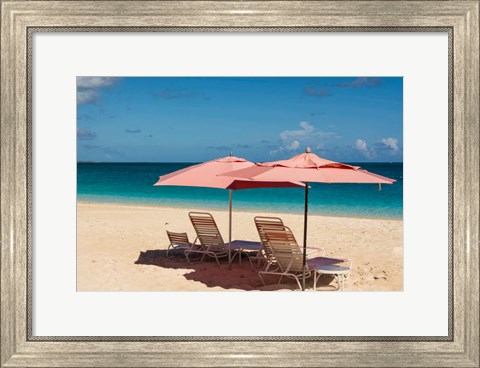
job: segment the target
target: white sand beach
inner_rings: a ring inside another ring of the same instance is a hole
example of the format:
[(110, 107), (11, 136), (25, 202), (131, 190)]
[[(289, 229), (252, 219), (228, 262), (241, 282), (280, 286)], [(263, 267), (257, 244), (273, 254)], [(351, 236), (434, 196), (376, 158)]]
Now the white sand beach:
[[(188, 217), (189, 209), (164, 207), (115, 204), (85, 203), (80, 202), (77, 206), (77, 291), (209, 291), (288, 290), (296, 289), (296, 281), (286, 280), (279, 286), (276, 278), (267, 279), (268, 284), (263, 286), (257, 274), (245, 258), (240, 266), (237, 259), (230, 271), (225, 261), (219, 268), (214, 262), (189, 264), (182, 255), (166, 259), (165, 250), (169, 243), (165, 231), (187, 232), (191, 241), (195, 240), (195, 234)], [(345, 285), (345, 291), (403, 291), (403, 221), (392, 219), (367, 219), (310, 215), (308, 225), (308, 246), (325, 248), (325, 256), (349, 258), (353, 260), (353, 269)], [(253, 220), (254, 216), (261, 215), (281, 217), (286, 225), (291, 228), (300, 244), (303, 240), (303, 215), (233, 211), (233, 239), (258, 240), (258, 236)], [(228, 240), (228, 211), (209, 210), (216, 220), (224, 238)], [(335, 287), (329, 276), (322, 276), (319, 289), (327, 291)], [(307, 288), (313, 284), (309, 280)]]

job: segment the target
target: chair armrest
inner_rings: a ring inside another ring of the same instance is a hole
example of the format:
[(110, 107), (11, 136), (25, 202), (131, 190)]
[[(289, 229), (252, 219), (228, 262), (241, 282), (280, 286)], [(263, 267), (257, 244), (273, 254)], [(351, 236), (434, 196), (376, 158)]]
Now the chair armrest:
[(346, 263), (349, 265), (345, 267), (351, 268), (350, 269), (351, 271), (352, 265), (353, 263), (351, 259), (344, 259), (344, 263)]
[[(306, 254), (308, 255), (316, 253), (321, 253), (318, 255), (323, 256), (324, 254), (324, 248), (312, 247), (306, 247)], [(303, 247), (301, 247), (302, 253), (303, 251)]]

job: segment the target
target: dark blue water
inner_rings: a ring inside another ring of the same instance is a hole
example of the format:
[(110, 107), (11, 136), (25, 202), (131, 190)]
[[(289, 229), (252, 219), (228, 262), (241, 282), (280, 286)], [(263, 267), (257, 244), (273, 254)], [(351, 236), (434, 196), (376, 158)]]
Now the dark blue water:
[[(220, 209), (228, 209), (228, 191), (220, 189), (187, 187), (153, 187), (159, 176), (190, 166), (194, 163), (77, 163), (77, 193), (79, 201), (114, 203), (123, 203), (157, 205), (205, 209), (211, 208)], [(309, 213), (340, 216), (396, 218), (403, 218), (403, 163), (351, 163), (369, 171), (398, 180), (393, 185), (383, 185), (380, 192), (377, 184), (333, 184), (311, 183), (312, 188), (309, 193)], [(271, 189), (251, 189), (235, 191), (233, 195), (233, 208), (267, 212), (281, 212), (304, 213), (304, 188), (273, 188)]]

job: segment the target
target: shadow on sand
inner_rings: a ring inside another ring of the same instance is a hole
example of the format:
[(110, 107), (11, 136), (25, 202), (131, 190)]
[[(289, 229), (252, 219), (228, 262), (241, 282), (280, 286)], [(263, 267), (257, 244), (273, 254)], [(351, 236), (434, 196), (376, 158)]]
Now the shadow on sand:
[[(281, 284), (277, 284), (279, 279), (278, 276), (267, 276), (265, 279), (267, 285), (263, 285), (258, 275), (259, 268), (255, 263), (252, 268), (247, 258), (242, 258), (242, 264), (238, 263), (237, 257), (230, 270), (226, 261), (221, 261), (220, 267), (216, 264), (215, 260), (207, 257), (202, 263), (195, 261), (189, 264), (182, 251), (170, 251), (167, 258), (165, 250), (149, 250), (141, 252), (135, 264), (162, 267), (160, 268), (185, 270), (187, 272), (183, 276), (188, 280), (199, 282), (209, 287), (219, 287), (227, 290), (232, 289), (251, 291), (255, 290), (260, 291), (298, 290), (298, 286), (295, 280), (284, 277)], [(327, 290), (331, 288), (330, 283), (333, 279), (328, 275), (322, 275), (317, 283), (317, 287)], [(306, 288), (312, 288), (313, 277), (307, 280)]]

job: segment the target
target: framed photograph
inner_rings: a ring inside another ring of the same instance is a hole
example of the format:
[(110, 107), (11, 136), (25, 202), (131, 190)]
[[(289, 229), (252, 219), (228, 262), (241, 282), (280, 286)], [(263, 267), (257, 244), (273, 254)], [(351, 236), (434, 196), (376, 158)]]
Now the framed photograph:
[(1, 367), (69, 366), (73, 367), (128, 366), (340, 366), (479, 367), (478, 241), (479, 204), (479, 1), (233, 2), (214, 1), (8, 2), (2, 2), (1, 61)]
[[(403, 118), (403, 81), (401, 77), (99, 77), (78, 76), (77, 85), (77, 291), (273, 291), (302, 289), (364, 291), (403, 291)], [(304, 281), (301, 236), (307, 225), (305, 277)], [(282, 167), (267, 166), (266, 159), (284, 163)], [(286, 237), (270, 244), (267, 237)], [(284, 227), (273, 233), (262, 228)], [(275, 252), (287, 253), (286, 258), (274, 256)], [(378, 100), (382, 100), (383, 108), (378, 110)], [(344, 110), (345, 100), (351, 108)], [(300, 182), (309, 181), (308, 188)]]

